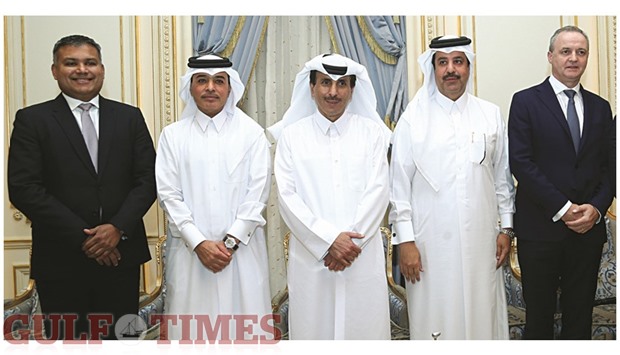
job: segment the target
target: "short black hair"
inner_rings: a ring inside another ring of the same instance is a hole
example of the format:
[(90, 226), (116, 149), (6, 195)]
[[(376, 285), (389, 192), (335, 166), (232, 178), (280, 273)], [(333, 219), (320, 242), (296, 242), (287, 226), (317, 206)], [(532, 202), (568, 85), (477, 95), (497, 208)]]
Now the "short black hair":
[[(316, 76), (317, 70), (311, 70), (310, 73), (309, 78), (310, 84), (315, 85), (316, 83)], [(348, 75), (350, 78), (350, 84), (351, 88), (354, 88), (356, 83), (356, 75)]]
[(100, 62), (102, 59), (101, 50), (101, 46), (97, 42), (91, 38), (83, 35), (70, 35), (62, 38), (56, 42), (53, 48), (53, 62), (56, 63), (56, 58), (58, 50), (63, 47), (68, 46), (76, 46), (76, 47), (84, 45), (89, 45), (93, 47), (97, 50), (98, 55)]

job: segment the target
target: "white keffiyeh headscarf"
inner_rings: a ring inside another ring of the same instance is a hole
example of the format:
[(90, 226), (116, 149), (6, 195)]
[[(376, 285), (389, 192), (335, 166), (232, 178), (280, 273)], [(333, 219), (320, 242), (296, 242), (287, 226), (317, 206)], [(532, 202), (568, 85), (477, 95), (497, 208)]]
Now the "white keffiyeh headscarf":
[(267, 128), (277, 142), (284, 128), (296, 121), (313, 114), (318, 109), (311, 95), (309, 78), (311, 71), (315, 70), (329, 76), (334, 82), (344, 76), (355, 75), (356, 81), (351, 100), (345, 111), (375, 120), (385, 128), (386, 135), (390, 136), (391, 132), (380, 117), (376, 110), (376, 96), (366, 68), (362, 65), (348, 58), (338, 54), (321, 54), (308, 61), (297, 75), (294, 86), (290, 106), (283, 116), (282, 120)]
[(221, 72), (226, 72), (230, 80), (231, 91), (224, 108), (230, 116), (234, 115), (236, 105), (241, 99), (244, 93), (245, 87), (241, 80), (237, 71), (232, 68), (232, 63), (227, 59), (212, 54), (209, 54), (198, 57), (194, 57), (190, 58), (188, 64), (189, 68), (185, 74), (181, 77), (180, 98), (187, 104), (182, 113), (180, 119), (190, 118), (194, 116), (198, 109), (195, 101), (191, 95), (190, 89), (192, 76), (198, 73), (205, 73), (212, 76)]

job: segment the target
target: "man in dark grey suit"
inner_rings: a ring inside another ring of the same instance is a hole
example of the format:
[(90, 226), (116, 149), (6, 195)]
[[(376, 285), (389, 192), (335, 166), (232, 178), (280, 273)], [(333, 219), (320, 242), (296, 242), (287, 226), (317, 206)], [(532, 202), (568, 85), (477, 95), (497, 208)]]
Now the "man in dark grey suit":
[(609, 178), (610, 168), (608, 147), (611, 141), (612, 115), (609, 103), (599, 96), (584, 89), (580, 84), (580, 79), (586, 68), (589, 52), (589, 42), (585, 33), (574, 25), (559, 28), (552, 36), (547, 56), (552, 68), (552, 75), (540, 84), (516, 93), (511, 102), (508, 126), (510, 167), (517, 181), (516, 210), (514, 217), (514, 229), (518, 238), (518, 256), (521, 269), (526, 313), (525, 339), (552, 339), (558, 286), (561, 290), (560, 303), (562, 311), (561, 339), (590, 339), (593, 307), (602, 247), (606, 239), (606, 228), (603, 218), (613, 199)]
[[(72, 35), (61, 39), (54, 45), (52, 71), (62, 93), (52, 100), (27, 107), (17, 112), (11, 137), (8, 161), (8, 190), (11, 203), (32, 221), (31, 277), (35, 280), (42, 310), (47, 318), (46, 327), (47, 335), (54, 339), (115, 339), (114, 324), (124, 314), (138, 314), (140, 265), (151, 259), (142, 218), (156, 198), (154, 172), (155, 150), (143, 116), (138, 108), (106, 99), (99, 95), (103, 83), (105, 71), (101, 59), (101, 48), (93, 39), (79, 35)], [(82, 137), (89, 128), (90, 138)], [(70, 326), (75, 322), (75, 335)]]

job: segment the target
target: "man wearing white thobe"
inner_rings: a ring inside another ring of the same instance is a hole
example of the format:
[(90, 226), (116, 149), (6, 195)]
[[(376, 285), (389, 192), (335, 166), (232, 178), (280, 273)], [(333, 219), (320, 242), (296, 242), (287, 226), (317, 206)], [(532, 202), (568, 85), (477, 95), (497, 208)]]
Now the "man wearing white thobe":
[(390, 222), (394, 233), (393, 243), (399, 245), (399, 265), (406, 280), (411, 340), (432, 339), (432, 333), (441, 332), (440, 339), (508, 339), (507, 307), (501, 266), (508, 255), (512, 233), (512, 216), (514, 212), (514, 187), (509, 168), (506, 130), (498, 107), (471, 94), (474, 55), (468, 37), (443, 36), (433, 40), (429, 49), (418, 60), (424, 74), (424, 83), (399, 120), (394, 133), (390, 168), (391, 198)]
[(387, 151), (390, 131), (376, 113), (376, 98), (365, 67), (343, 56), (330, 54), (317, 56), (306, 64), (297, 76), (290, 107), (280, 122), (269, 129), (277, 140), (274, 172), (278, 187), (280, 212), (292, 235), (289, 246), (288, 276), (290, 339), (390, 339), (389, 305), (383, 244), (379, 229), (389, 201)]
[[(169, 339), (194, 340), (251, 340), (262, 335), (273, 341), (273, 324), (271, 318), (267, 251), (264, 230), (265, 221), (262, 215), (269, 193), (271, 167), (269, 144), (261, 127), (235, 105), (243, 95), (244, 87), (228, 59), (210, 55), (189, 58), (189, 71), (182, 77), (180, 96), (187, 104), (179, 121), (165, 127), (160, 136), (156, 162), (156, 176), (159, 201), (168, 218), (168, 232), (165, 273), (167, 289), (165, 313), (178, 318), (176, 326), (169, 324)], [(186, 315), (190, 316), (191, 332), (180, 317)]]

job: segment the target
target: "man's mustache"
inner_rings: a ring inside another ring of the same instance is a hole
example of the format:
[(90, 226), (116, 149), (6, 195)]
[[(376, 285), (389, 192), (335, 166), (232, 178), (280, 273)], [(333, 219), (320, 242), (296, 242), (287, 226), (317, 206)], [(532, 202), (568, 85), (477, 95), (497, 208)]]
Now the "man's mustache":
[(445, 80), (452, 78), (459, 79), (461, 78), (461, 76), (457, 74), (448, 74), (444, 76), (443, 75), (442, 79)]

